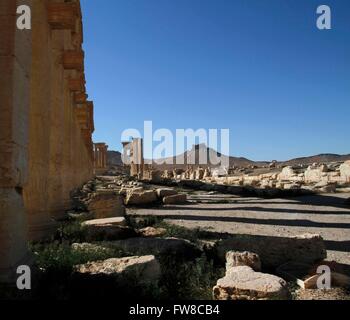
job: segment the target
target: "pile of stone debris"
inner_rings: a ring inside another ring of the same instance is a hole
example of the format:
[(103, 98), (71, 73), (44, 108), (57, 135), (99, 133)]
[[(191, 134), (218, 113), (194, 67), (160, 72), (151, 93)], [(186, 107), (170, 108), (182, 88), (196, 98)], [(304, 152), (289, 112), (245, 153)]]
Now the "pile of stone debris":
[(72, 195), (73, 203), (76, 209), (86, 210), (96, 218), (104, 217), (123, 216), (125, 211), (124, 206), (140, 206), (162, 204), (185, 204), (188, 196), (184, 193), (179, 193), (172, 188), (153, 188), (141, 182), (135, 181), (125, 176), (101, 176), (85, 184), (80, 190), (76, 190)]

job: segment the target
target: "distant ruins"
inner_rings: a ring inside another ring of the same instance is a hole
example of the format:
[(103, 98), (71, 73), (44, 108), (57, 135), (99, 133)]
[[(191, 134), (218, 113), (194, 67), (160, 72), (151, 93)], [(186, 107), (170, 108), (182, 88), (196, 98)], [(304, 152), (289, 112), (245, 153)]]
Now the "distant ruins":
[(93, 150), (94, 168), (94, 172), (97, 176), (98, 175), (105, 173), (107, 170), (107, 156), (108, 146), (104, 143), (94, 143)]
[(92, 134), (94, 130), (93, 113), (93, 101), (88, 101), (85, 86), (82, 18), (79, 0), (60, 0), (24, 1), (32, 10), (32, 30), (17, 30), (16, 25), (16, 9), (23, 1), (1, 0), (0, 7), (0, 102), (1, 118), (0, 131), (0, 282), (10, 281), (15, 275), (16, 267), (27, 260), (26, 240), (36, 240), (48, 234), (55, 225), (55, 219), (62, 217), (70, 205), (70, 192), (93, 177), (94, 171), (99, 172), (106, 168), (106, 145), (97, 143), (93, 149)]
[[(242, 168), (234, 167), (211, 166), (208, 159), (208, 165), (201, 165), (199, 159), (207, 147), (202, 145), (194, 145), (190, 151), (186, 155), (186, 162), (179, 165), (176, 162), (180, 156), (174, 157), (171, 165), (165, 164), (157, 165), (154, 161), (152, 165), (146, 163), (143, 154), (143, 140), (139, 138), (123, 143), (123, 152), (124, 164), (130, 168), (130, 176), (142, 180), (148, 180), (154, 182), (159, 182), (162, 180), (195, 180), (215, 184), (249, 187), (264, 189), (297, 190), (302, 188), (307, 190), (319, 192), (333, 192), (339, 187), (347, 187), (350, 182), (350, 161), (325, 163), (315, 163), (311, 165), (279, 166), (277, 161), (273, 161), (268, 165), (262, 167), (254, 166)], [(207, 153), (214, 152), (211, 148)]]

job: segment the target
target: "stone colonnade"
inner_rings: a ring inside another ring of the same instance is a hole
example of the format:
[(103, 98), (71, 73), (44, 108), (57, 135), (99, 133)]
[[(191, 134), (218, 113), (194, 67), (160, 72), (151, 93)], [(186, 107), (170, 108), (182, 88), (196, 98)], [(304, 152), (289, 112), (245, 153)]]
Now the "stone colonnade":
[[(16, 267), (27, 260), (27, 241), (39, 239), (48, 234), (55, 225), (55, 219), (63, 216), (70, 205), (70, 191), (80, 186), (93, 176), (93, 164), (94, 158), (92, 136), (94, 130), (93, 119), (93, 103), (87, 100), (85, 88), (82, 18), (79, 0), (1, 0), (0, 7), (0, 190), (0, 282), (12, 281), (16, 274)], [(19, 30), (16, 26), (17, 17), (16, 10), (19, 5), (27, 5), (31, 8), (32, 23), (31, 30)]]
[(107, 156), (108, 146), (104, 143), (95, 143), (94, 146), (94, 170), (96, 174), (100, 174), (105, 172), (107, 169)]

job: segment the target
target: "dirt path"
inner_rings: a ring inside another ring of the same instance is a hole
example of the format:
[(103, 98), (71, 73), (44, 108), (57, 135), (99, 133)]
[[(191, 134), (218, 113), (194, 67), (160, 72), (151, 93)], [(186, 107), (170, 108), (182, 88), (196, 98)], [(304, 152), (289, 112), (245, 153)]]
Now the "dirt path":
[(350, 207), (344, 204), (346, 198), (350, 198), (350, 194), (335, 194), (307, 196), (290, 199), (265, 199), (218, 194), (213, 194), (201, 192), (189, 195), (190, 204), (143, 209), (128, 209), (128, 214), (166, 216), (167, 221), (179, 225), (189, 228), (202, 228), (214, 233), (219, 237), (221, 233), (242, 234), (281, 237), (289, 237), (306, 233), (318, 233), (325, 239), (328, 252), (328, 259), (350, 265)]

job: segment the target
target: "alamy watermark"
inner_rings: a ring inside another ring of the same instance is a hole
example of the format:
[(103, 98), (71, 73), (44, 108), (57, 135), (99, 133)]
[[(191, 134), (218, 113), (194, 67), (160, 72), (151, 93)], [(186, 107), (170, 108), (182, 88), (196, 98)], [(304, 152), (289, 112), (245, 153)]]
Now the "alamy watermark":
[[(121, 141), (130, 141), (130, 138), (143, 138), (143, 152), (145, 164), (175, 164), (179, 165), (186, 164), (212, 165), (225, 167), (229, 167), (230, 142), (229, 144), (230, 135), (229, 129), (211, 129), (207, 130), (202, 128), (196, 129), (176, 129), (174, 134), (171, 130), (163, 128), (153, 131), (153, 125), (152, 121), (144, 121), (143, 135), (138, 129), (128, 129), (124, 130), (121, 136)], [(190, 156), (185, 159), (184, 153), (194, 146), (198, 146), (197, 152), (193, 152), (189, 154)], [(130, 164), (130, 154), (124, 153), (122, 159), (125, 164)], [(140, 164), (143, 159), (135, 157), (133, 164)]]
[(331, 8), (327, 5), (319, 5), (317, 9), (317, 14), (319, 15), (316, 22), (317, 28), (320, 30), (328, 30), (332, 29), (332, 25), (331, 20), (332, 22), (331, 13)]
[[(332, 29), (332, 25), (331, 8), (327, 5), (322, 4), (324, 5), (319, 5), (316, 10), (316, 12), (318, 16), (316, 21), (316, 25), (319, 30), (328, 30)], [(20, 30), (30, 30), (31, 28), (31, 10), (30, 6), (26, 5), (21, 5), (17, 7), (17, 16), (18, 14), (17, 23), (17, 28)]]
[[(327, 265), (321, 265), (317, 267), (316, 273), (318, 276), (316, 283), (317, 290), (318, 289), (328, 290), (332, 288), (332, 275), (330, 267)], [(32, 289), (31, 278), (31, 268), (27, 265), (19, 265), (16, 272), (19, 275), (16, 281), (16, 285), (18, 290), (30, 290)]]
[(27, 5), (21, 5), (17, 7), (17, 11), (16, 11), (18, 16), (16, 25), (19, 30), (31, 30), (31, 8)]
[(20, 290), (31, 290), (31, 270), (29, 266), (27, 265), (19, 265), (16, 272), (19, 275), (16, 282), (17, 288)]

